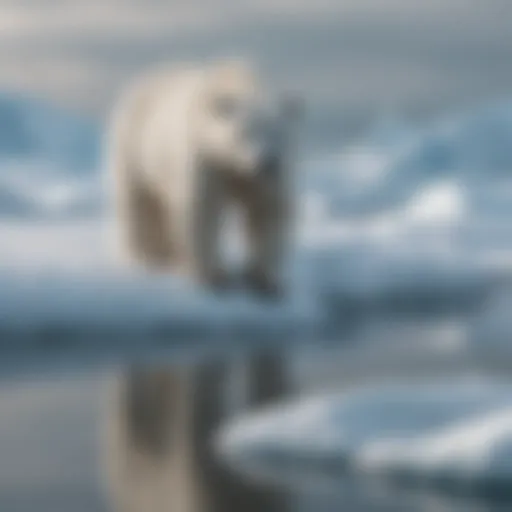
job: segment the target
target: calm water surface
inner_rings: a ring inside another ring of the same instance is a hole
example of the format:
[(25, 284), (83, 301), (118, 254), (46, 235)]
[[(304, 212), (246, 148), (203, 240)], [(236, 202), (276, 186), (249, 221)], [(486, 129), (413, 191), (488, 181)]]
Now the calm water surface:
[[(389, 349), (383, 352), (370, 343), (311, 343), (291, 351), (255, 351), (228, 356), (189, 357), (187, 362), (168, 360), (142, 367), (106, 368), (77, 372), (69, 370), (39, 374), (34, 370), (15, 379), (12, 372), (0, 382), (0, 510), (8, 512), (104, 512), (132, 505), (128, 512), (178, 510), (270, 512), (326, 512), (343, 509), (349, 512), (395, 511), (488, 512), (512, 510), (512, 505), (487, 498), (465, 498), (360, 480), (342, 473), (319, 472), (299, 467), (281, 473), (277, 471), (265, 481), (247, 478), (227, 469), (211, 450), (210, 438), (220, 424), (242, 411), (250, 410), (316, 389), (342, 389), (347, 386), (421, 376), (433, 379), (442, 374), (490, 372), (503, 373), (499, 366), (461, 357), (456, 346), (419, 342), (420, 336), (404, 344), (411, 326), (401, 325)], [(430, 322), (420, 330), (438, 337)]]

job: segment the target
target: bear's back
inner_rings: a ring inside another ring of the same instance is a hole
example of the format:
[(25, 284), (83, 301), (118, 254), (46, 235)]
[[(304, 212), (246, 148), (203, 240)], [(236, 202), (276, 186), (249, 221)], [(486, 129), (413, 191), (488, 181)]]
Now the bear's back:
[(191, 108), (199, 91), (204, 76), (200, 68), (189, 66), (160, 68), (135, 80), (122, 94), (114, 110), (112, 125), (113, 136), (131, 155), (132, 162), (138, 167), (148, 170), (173, 164), (172, 160), (177, 159), (187, 146), (186, 142), (187, 126), (191, 121)]

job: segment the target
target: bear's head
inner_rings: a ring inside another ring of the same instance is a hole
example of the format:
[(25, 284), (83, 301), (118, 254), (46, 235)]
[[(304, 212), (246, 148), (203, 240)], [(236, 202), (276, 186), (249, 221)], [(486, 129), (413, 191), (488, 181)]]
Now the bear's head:
[(287, 141), (300, 111), (299, 101), (289, 97), (279, 98), (275, 97), (251, 68), (241, 61), (230, 61), (215, 65), (207, 71), (204, 94), (202, 94), (197, 136), (202, 160), (208, 166), (248, 176), (256, 174), (259, 170), (269, 168), (269, 163), (280, 159), (288, 149)]

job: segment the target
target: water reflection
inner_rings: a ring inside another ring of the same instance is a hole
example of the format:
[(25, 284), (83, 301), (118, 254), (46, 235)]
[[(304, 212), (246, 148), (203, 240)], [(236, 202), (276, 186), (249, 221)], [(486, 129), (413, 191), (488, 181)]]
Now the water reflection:
[(104, 455), (105, 467), (108, 471), (109, 510), (120, 512), (221, 512), (240, 511), (329, 512), (333, 510), (346, 510), (353, 512), (389, 511), (450, 512), (499, 512), (510, 509), (509, 504), (486, 496), (465, 495), (385, 480), (357, 478), (344, 471), (322, 471), (294, 461), (288, 469), (274, 463), (263, 479), (255, 481), (244, 474), (236, 474), (217, 457), (211, 443), (218, 427), (243, 411), (281, 400), (290, 394), (297, 395), (328, 389), (346, 390), (364, 385), (381, 386), (387, 382), (413, 384), (417, 381), (436, 381), (444, 377), (498, 376), (498, 369), (467, 350), (466, 329), (461, 329), (458, 322), (380, 321), (373, 319), (353, 333), (354, 341), (329, 345), (310, 344), (280, 353), (273, 351), (257, 352), (205, 359), (188, 364), (137, 366), (128, 369), (118, 378), (108, 411), (108, 434)]
[[(211, 443), (213, 435), (223, 420), (243, 408), (256, 407), (280, 398), (290, 390), (283, 362), (278, 353), (255, 353), (242, 364), (243, 372), (238, 372), (238, 381), (233, 381), (234, 370), (240, 370), (240, 362), (225, 360), (210, 360), (189, 366), (132, 367), (118, 379), (109, 411), (106, 452), (105, 450), (109, 494), (113, 510), (120, 512), (232, 512), (287, 511), (289, 499), (284, 491), (245, 480), (233, 472), (216, 457)], [(230, 399), (230, 392), (237, 389), (238, 400)]]

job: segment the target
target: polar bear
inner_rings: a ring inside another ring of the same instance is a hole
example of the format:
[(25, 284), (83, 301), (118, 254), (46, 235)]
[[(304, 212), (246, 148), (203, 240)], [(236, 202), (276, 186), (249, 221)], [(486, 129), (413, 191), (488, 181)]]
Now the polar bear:
[(113, 181), (115, 214), (119, 244), (130, 260), (151, 269), (170, 270), (191, 276), (208, 288), (218, 291), (226, 288), (232, 280), (221, 260), (219, 242), (226, 210), (234, 206), (243, 214), (249, 258), (243, 276), (248, 288), (261, 296), (278, 297), (283, 289), (282, 279), (292, 207), (290, 174), (293, 136), (299, 105), (295, 98), (273, 94), (253, 68), (243, 60), (225, 60), (202, 65), (194, 64), (165, 68), (144, 76), (124, 92), (114, 111), (109, 134), (109, 174)]

